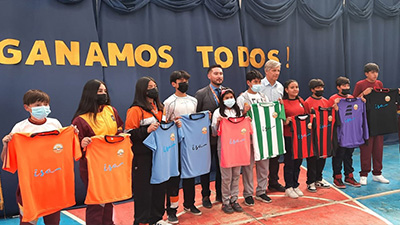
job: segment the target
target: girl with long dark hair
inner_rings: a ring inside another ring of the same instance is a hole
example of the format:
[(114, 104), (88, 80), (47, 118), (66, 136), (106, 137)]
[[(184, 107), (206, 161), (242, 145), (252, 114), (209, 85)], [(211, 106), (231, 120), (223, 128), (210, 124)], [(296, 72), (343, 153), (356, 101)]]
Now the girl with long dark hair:
[[(84, 87), (79, 105), (73, 119), (72, 124), (76, 125), (79, 131), (79, 137), (82, 149), (83, 149), (92, 142), (90, 137), (98, 135), (115, 135), (121, 133), (123, 130), (123, 122), (115, 108), (110, 105), (110, 99), (105, 82), (95, 79), (87, 81)], [(114, 224), (113, 219), (113, 203), (107, 203), (105, 204), (92, 205), (88, 204), (86, 210), (86, 224), (91, 225), (104, 224)], [(80, 160), (80, 176), (87, 189), (88, 185), (88, 167), (87, 160), (85, 156), (85, 152), (82, 152), (82, 157)]]
[(166, 182), (159, 184), (151, 184), (150, 182), (152, 167), (152, 151), (142, 143), (150, 133), (154, 131), (159, 127), (162, 117), (163, 107), (159, 98), (157, 85), (154, 79), (150, 77), (143, 77), (137, 80), (134, 100), (127, 112), (126, 123), (126, 132), (130, 133), (133, 144), (132, 149), (134, 153), (133, 168), (133, 192), (135, 205), (134, 206), (134, 224), (148, 224), (163, 223), (162, 218), (164, 213), (165, 195)]

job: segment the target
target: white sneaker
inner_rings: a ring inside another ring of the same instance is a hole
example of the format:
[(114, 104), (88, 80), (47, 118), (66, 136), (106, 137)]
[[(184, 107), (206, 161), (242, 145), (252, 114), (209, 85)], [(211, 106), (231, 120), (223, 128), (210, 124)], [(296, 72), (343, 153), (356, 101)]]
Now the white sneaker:
[(324, 180), (320, 180), (322, 181), (316, 181), (315, 183), (316, 187), (321, 188), (330, 188), (331, 186), (329, 183)]
[(297, 187), (298, 188), (293, 188), (297, 195), (300, 197), (304, 196), (303, 192)]
[(297, 193), (295, 192), (293, 188), (287, 188), (285, 191), (285, 196), (287, 196), (291, 198), (296, 199), (299, 197)]
[(367, 176), (360, 176), (360, 184), (363, 185), (367, 185)]
[(160, 221), (157, 221), (156, 225), (172, 225), (172, 224), (167, 222), (163, 220), (158, 220)]
[(387, 180), (383, 175), (373, 175), (372, 180), (373, 178), (373, 181), (379, 182), (381, 183), (388, 184), (389, 182), (388, 178)]
[(315, 183), (312, 183), (307, 185), (307, 189), (308, 191), (313, 193), (317, 192), (316, 186)]

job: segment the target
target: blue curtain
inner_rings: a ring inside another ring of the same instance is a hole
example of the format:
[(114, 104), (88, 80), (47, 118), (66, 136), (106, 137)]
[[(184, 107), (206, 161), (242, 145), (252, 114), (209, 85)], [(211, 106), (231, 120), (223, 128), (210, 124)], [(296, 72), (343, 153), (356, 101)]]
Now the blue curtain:
[(281, 1), (275, 1), (253, 0), (242, 1), (242, 8), (251, 16), (256, 20), (261, 23), (265, 25), (279, 25), (285, 21), (295, 10), (297, 5), (297, 0), (288, 0), (283, 2)]

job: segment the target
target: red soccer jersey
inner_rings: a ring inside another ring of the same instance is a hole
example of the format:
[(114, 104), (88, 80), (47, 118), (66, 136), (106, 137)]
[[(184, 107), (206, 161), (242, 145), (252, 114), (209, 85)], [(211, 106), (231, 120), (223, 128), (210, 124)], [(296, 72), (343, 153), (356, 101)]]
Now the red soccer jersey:
[[(298, 98), (300, 99), (284, 99), (283, 101), (285, 112), (286, 117), (288, 118), (290, 117), (299, 115), (304, 114), (306, 113), (305, 104), (302, 98)], [(289, 125), (284, 125), (284, 136), (289, 137), (291, 137), (291, 130)]]
[(383, 83), (381, 81), (377, 80), (374, 82), (373, 83), (368, 81), (369, 80), (364, 79), (357, 82), (354, 89), (353, 94), (354, 97), (358, 97), (364, 90), (370, 87), (375, 88), (383, 88)]
[(313, 146), (312, 133), (313, 124), (312, 121), (312, 116), (308, 115), (300, 115), (298, 116), (292, 116), (291, 127), (292, 133), (293, 159), (302, 159), (315, 156), (318, 154)]
[(132, 164), (133, 154), (131, 150), (131, 145), (130, 136), (126, 134), (122, 134), (117, 136), (104, 136), (102, 135), (91, 137), (92, 141), (85, 149), (88, 166), (88, 186), (85, 204), (103, 204), (127, 199), (132, 197)]
[(334, 126), (336, 119), (336, 111), (331, 107), (325, 108), (319, 107), (315, 109), (315, 117), (313, 123), (315, 124), (314, 129), (315, 127), (314, 134), (314, 146), (318, 151), (319, 157), (324, 158), (328, 157), (332, 155), (333, 146), (333, 142)]
[(250, 164), (250, 149), (251, 137), (252, 131), (250, 118), (246, 117), (240, 117), (238, 118), (224, 118), (220, 121), (220, 125), (218, 130), (218, 134), (221, 140), (221, 156), (220, 163), (221, 167), (226, 168), (241, 166), (245, 166)]
[(27, 222), (32, 221), (40, 217), (48, 215), (75, 204), (75, 189), (74, 166), (73, 157), (77, 161), (81, 156), (81, 152), (78, 137), (73, 127), (68, 127), (58, 130), (33, 134), (27, 133), (15, 133), (8, 145), (8, 151), (3, 165), (3, 169), (12, 173), (18, 170), (19, 182), (22, 197), (23, 207), (23, 218), (22, 222)]

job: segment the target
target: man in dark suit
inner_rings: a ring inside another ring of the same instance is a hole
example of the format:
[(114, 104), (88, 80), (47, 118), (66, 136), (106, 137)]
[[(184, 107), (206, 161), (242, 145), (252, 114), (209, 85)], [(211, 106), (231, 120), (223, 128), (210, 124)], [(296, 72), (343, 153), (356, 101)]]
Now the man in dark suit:
[[(197, 112), (208, 110), (212, 113), (219, 107), (219, 97), (222, 89), (223, 75), (223, 71), (221, 65), (214, 65), (210, 66), (207, 72), (208, 79), (210, 80), (210, 84), (196, 92), (195, 97), (198, 101), (197, 106)], [(212, 162), (214, 161), (216, 168), (215, 188), (216, 190), (216, 201), (222, 202), (221, 185), (221, 175), (219, 167), (219, 162), (217, 152), (217, 137), (212, 137), (210, 133), (210, 144), (211, 148)], [(202, 200), (203, 206), (207, 208), (212, 208), (210, 197), (211, 192), (210, 189), (210, 173), (201, 176), (202, 194), (203, 199)]]

